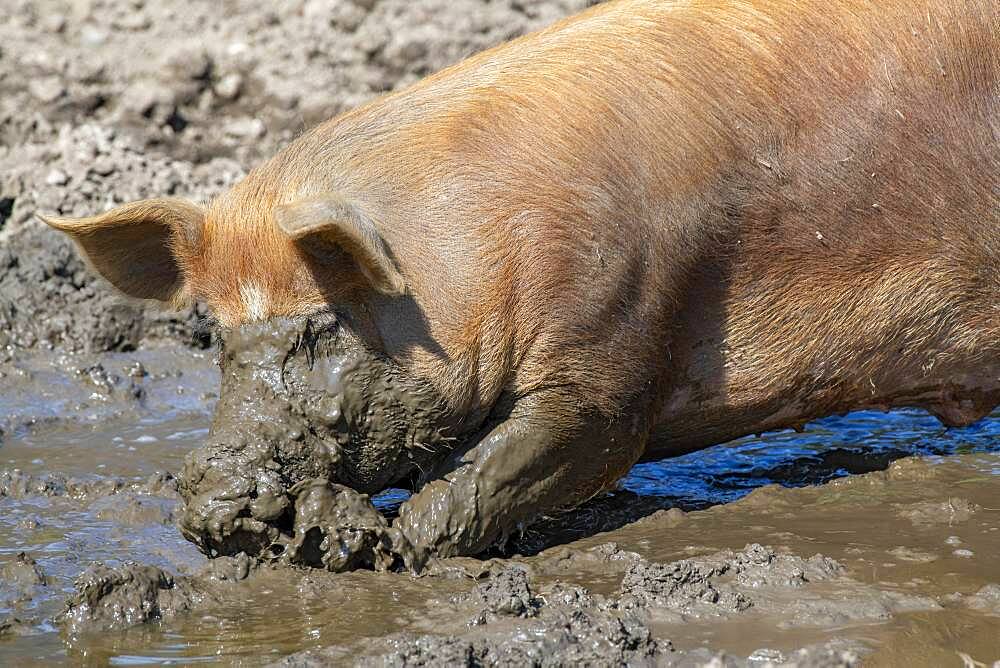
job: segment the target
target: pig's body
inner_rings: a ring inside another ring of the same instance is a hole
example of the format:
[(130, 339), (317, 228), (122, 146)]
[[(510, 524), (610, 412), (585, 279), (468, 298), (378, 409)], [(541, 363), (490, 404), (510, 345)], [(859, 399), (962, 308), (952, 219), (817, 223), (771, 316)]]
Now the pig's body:
[[(171, 243), (182, 276), (176, 296), (206, 299), (227, 325), (334, 308), (372, 351), (391, 360), (443, 406), (449, 431), (462, 445), (419, 480), (420, 491), (402, 508), (397, 527), (415, 546), (438, 554), (474, 553), (521, 522), (582, 501), (611, 485), (640, 458), (662, 457), (855, 407), (903, 405), (925, 406), (951, 425), (974, 422), (1000, 402), (1000, 8), (990, 0), (695, 2), (620, 0), (470, 59), (413, 87), (318, 126), (253, 173), (207, 212), (197, 241)], [(295, 203), (332, 196), (374, 229), (377, 248), (358, 260), (351, 241), (324, 263), (302, 248), (318, 225)]]
[[(612, 415), (662, 381), (674, 399), (655, 420), (669, 430), (699, 401), (718, 393), (726, 434), (696, 436), (710, 426), (697, 417), (682, 440), (701, 446), (754, 430), (770, 413), (787, 413), (778, 424), (866, 404), (908, 399), (950, 415), (949, 401), (924, 396), (930, 368), (957, 385), (983, 386), (984, 380), (957, 378), (954, 364), (964, 358), (976, 368), (996, 350), (1000, 295), (997, 6), (987, 2), (908, 2), (624, 2), (610, 3), (543, 33), (484, 54), (398, 94), (322, 125), (293, 145), (249, 181), (280, 184), (291, 174), (317, 192), (335, 191), (364, 203), (400, 266), (413, 299), (379, 303), (372, 320), (384, 351), (433, 385), (475, 424), (504, 391), (524, 396), (549, 385), (579, 388), (581, 402)], [(802, 393), (823, 390), (822, 404)], [(679, 378), (702, 387), (683, 390)], [(956, 358), (933, 364), (943, 352)], [(687, 352), (702, 347), (699, 362)]]

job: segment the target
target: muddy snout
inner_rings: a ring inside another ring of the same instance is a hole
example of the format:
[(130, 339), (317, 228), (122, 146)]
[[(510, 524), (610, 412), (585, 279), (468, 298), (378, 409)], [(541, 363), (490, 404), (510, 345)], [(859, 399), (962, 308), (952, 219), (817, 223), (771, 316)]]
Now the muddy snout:
[[(209, 445), (189, 455), (182, 477), (181, 490), (185, 500), (185, 509), (179, 524), (183, 534), (209, 556), (233, 556), (241, 552), (259, 558), (337, 571), (365, 568), (385, 570), (407, 551), (368, 496), (350, 488), (330, 481), (328, 473), (330, 461), (323, 452), (310, 452), (307, 446), (290, 457), (260, 457), (267, 447), (238, 447)], [(289, 452), (271, 440), (271, 452)]]
[(449, 452), (446, 422), (435, 396), (402, 376), (390, 362), (369, 351), (337, 323), (278, 320), (224, 332), (220, 361), (222, 380), (220, 399), (210, 435), (202, 447), (188, 454), (179, 484), (186, 505), (179, 524), (183, 534), (209, 556), (245, 554), (337, 570), (365, 567), (386, 568), (392, 563), (393, 532), (367, 496), (395, 484), (406, 484), (415, 471), (426, 469)]
[[(252, 556), (266, 556), (273, 550), (280, 552), (281, 537), (292, 532), (294, 519), (294, 500), (292, 490), (297, 482), (309, 478), (329, 478), (332, 473), (330, 458), (322, 451), (316, 451), (299, 441), (288, 441), (268, 435), (273, 425), (262, 424), (251, 440), (244, 435), (221, 434), (187, 456), (178, 485), (186, 506), (179, 522), (182, 533), (210, 557), (235, 555), (242, 552)], [(298, 443), (301, 448), (288, 448), (289, 443)]]

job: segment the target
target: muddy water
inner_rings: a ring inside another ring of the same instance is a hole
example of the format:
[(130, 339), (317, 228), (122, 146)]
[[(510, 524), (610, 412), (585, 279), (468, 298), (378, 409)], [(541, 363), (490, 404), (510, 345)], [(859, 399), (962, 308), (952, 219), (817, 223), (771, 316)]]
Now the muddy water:
[[(207, 577), (205, 559), (175, 529), (179, 500), (170, 472), (178, 472), (185, 453), (204, 440), (219, 380), (210, 355), (176, 349), (95, 357), (19, 356), (0, 364), (0, 665), (52, 662), (103, 664), (191, 663), (261, 665), (295, 653), (290, 665), (365, 660), (381, 666), (416, 659), (444, 664), (460, 656), (494, 657), (529, 648), (585, 662), (596, 658), (688, 666), (725, 651), (738, 666), (793, 659), (805, 647), (816, 657), (864, 656), (865, 665), (962, 665), (961, 653), (989, 665), (1000, 652), (1000, 416), (966, 429), (947, 430), (921, 412), (859, 413), (809, 424), (805, 432), (767, 434), (669, 461), (638, 465), (616, 494), (525, 533), (488, 562), (464, 559), (439, 563), (434, 578), (360, 572), (341, 574), (267, 567), (245, 569), (233, 578)], [(200, 593), (177, 612), (164, 606), (162, 621), (127, 628), (67, 625), (59, 616), (77, 578), (96, 560), (114, 567), (133, 560), (187, 579)], [(399, 492), (377, 500), (389, 510), (405, 496)], [(583, 645), (599, 648), (593, 657), (578, 654)], [(512, 564), (527, 569), (511, 576)]]

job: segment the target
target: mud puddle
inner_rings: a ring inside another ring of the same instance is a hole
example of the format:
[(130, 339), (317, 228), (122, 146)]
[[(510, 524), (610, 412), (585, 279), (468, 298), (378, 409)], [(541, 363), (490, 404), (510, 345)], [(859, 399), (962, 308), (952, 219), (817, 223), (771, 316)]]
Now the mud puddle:
[[(219, 379), (210, 354), (178, 348), (142, 352), (68, 357), (36, 353), (4, 361), (0, 422), (0, 664), (261, 664), (318, 665), (324, 662), (427, 665), (476, 662), (698, 665), (724, 653), (732, 666), (794, 662), (845, 666), (863, 656), (866, 665), (963, 665), (961, 653), (988, 665), (1000, 655), (1000, 453), (1000, 417), (967, 429), (947, 430), (921, 412), (861, 413), (811, 423), (805, 432), (768, 434), (676, 459), (637, 466), (619, 491), (576, 513), (525, 531), (490, 560), (459, 559), (439, 562), (434, 577), (262, 568), (231, 560), (210, 566), (174, 527), (179, 500), (172, 474), (206, 433)], [(98, 590), (116, 578), (132, 578), (129, 605), (103, 621), (75, 623), (62, 616), (67, 600), (106, 605)], [(152, 585), (141, 579), (127, 561), (150, 567)], [(405, 493), (381, 496), (379, 506), (390, 509)], [(158, 615), (163, 619), (130, 627), (126, 622)]]
[(170, 348), (132, 353), (69, 356), (25, 353), (9, 357), (0, 368), (0, 554), (0, 662), (65, 660), (65, 646), (58, 633), (56, 618), (77, 577), (94, 561), (116, 564), (129, 559), (179, 573), (200, 567), (205, 558), (179, 538), (173, 523), (179, 500), (171, 473), (189, 450), (197, 445), (207, 433), (206, 416), (214, 404), (217, 381), (210, 354)]

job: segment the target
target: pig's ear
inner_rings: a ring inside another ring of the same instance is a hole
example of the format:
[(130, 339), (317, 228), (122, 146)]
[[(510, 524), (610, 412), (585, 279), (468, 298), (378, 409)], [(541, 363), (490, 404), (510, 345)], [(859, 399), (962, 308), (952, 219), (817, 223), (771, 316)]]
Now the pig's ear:
[(179, 199), (152, 199), (127, 204), (95, 217), (73, 219), (38, 216), (46, 224), (69, 235), (79, 246), (91, 266), (117, 289), (131, 297), (169, 302), (178, 300), (184, 289), (184, 268), (199, 243), (203, 226), (204, 210), (193, 204)]
[(328, 196), (324, 198), (305, 200), (279, 206), (274, 209), (274, 219), (279, 228), (292, 239), (312, 252), (321, 251), (322, 244), (336, 245), (352, 256), (358, 267), (372, 286), (381, 293), (394, 296), (404, 295), (406, 288), (404, 279), (390, 256), (385, 243), (369, 217), (354, 204), (334, 196)]

